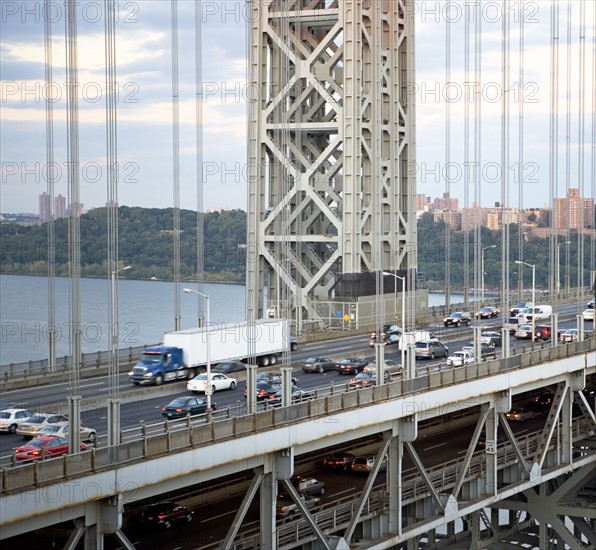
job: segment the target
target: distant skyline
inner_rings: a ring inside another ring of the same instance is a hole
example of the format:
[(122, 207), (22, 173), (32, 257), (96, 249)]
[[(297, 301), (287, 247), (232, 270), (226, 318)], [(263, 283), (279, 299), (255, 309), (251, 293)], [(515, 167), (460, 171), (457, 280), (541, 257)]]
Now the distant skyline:
[[(474, 51), (475, 43), (473, 2), (415, 2), (417, 82), (408, 90), (416, 98), (416, 164), (408, 167), (417, 177), (417, 193), (440, 197), (446, 191), (464, 207), (475, 203), (487, 208), (498, 202), (510, 207), (543, 207), (558, 197), (565, 197), (568, 187), (579, 187), (583, 197), (594, 197), (593, 107), (595, 2), (585, 2), (584, 117), (580, 118), (580, 2), (558, 2), (558, 75), (556, 162), (550, 157), (551, 0), (511, 3), (508, 93), (503, 95), (501, 2), (484, 2), (480, 4), (482, 66), (481, 81), (474, 85)], [(55, 194), (67, 197), (65, 92), (64, 3), (52, 2), (49, 17), (41, 1), (3, 2), (0, 26), (2, 75), (0, 138), (2, 142), (0, 201), (2, 212), (38, 212), (38, 196), (47, 189), (45, 99), (53, 96), (56, 179)], [(170, 2), (119, 2), (117, 29), (119, 204), (146, 207), (173, 206)], [(246, 155), (246, 44), (245, 1), (202, 1), (203, 84), (203, 138), (204, 210), (217, 207), (246, 209), (245, 159)], [(81, 200), (90, 209), (106, 204), (105, 157), (105, 94), (103, 2), (79, 2), (78, 27), (79, 41)], [(194, 2), (178, 2), (180, 121), (180, 187), (182, 207), (196, 209), (195, 105)], [(45, 84), (44, 43), (44, 17), (52, 21), (53, 94)], [(480, 186), (471, 185), (474, 163), (474, 111), (481, 105)], [(519, 122), (523, 113), (523, 143), (524, 187), (519, 186)], [(521, 19), (524, 23), (523, 85), (520, 85), (519, 32)], [(450, 20), (451, 52), (449, 83), (446, 68), (446, 23)], [(503, 96), (509, 95), (508, 125), (502, 125)], [(584, 162), (580, 170), (579, 155), (582, 122)], [(506, 172), (508, 187), (501, 187), (501, 173)], [(466, 36), (470, 39), (467, 62), (464, 54)], [(470, 139), (467, 155), (464, 149), (466, 132)], [(556, 179), (551, 177), (550, 166), (556, 166)], [(446, 117), (449, 109), (450, 130), (447, 134)], [(510, 144), (505, 155), (501, 142)]]

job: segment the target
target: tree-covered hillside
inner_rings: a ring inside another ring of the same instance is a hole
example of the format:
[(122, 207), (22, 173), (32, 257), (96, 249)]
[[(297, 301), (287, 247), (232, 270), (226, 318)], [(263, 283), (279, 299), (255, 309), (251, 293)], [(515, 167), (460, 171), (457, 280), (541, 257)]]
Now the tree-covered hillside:
[[(126, 276), (138, 278), (174, 279), (173, 238), (173, 209), (151, 209), (121, 206), (119, 210), (119, 252), (120, 264), (134, 267)], [(245, 249), (237, 246), (246, 242), (246, 212), (239, 210), (203, 214), (205, 278), (211, 280), (242, 282), (245, 277)], [(5, 273), (46, 275), (47, 226), (26, 227), (19, 225), (0, 225), (0, 269)], [(444, 222), (435, 222), (431, 213), (426, 213), (418, 220), (418, 268), (430, 289), (441, 288), (445, 286), (446, 226)], [(100, 208), (81, 216), (81, 271), (83, 276), (107, 277), (107, 210)], [(467, 238), (467, 255), (465, 232), (453, 230), (450, 235), (450, 272), (452, 289), (463, 288), (466, 257), (469, 265), (468, 284), (474, 286), (474, 234), (470, 232)], [(196, 278), (197, 267), (196, 248), (197, 213), (189, 210), (180, 210), (180, 225), (181, 273), (183, 280)], [(497, 246), (485, 251), (485, 288), (499, 288), (501, 281), (501, 232), (482, 228), (482, 247)], [(536, 284), (538, 288), (547, 288), (549, 274), (553, 272), (549, 262), (549, 239), (531, 239), (523, 242), (523, 260), (536, 265)], [(68, 276), (68, 219), (60, 219), (55, 222), (56, 248), (56, 274)], [(561, 248), (561, 281), (568, 273), (571, 286), (576, 286), (578, 267), (578, 234), (571, 234), (571, 246)], [(510, 243), (510, 286), (517, 284), (517, 267), (513, 262), (518, 258), (519, 228), (513, 224), (509, 227)], [(585, 275), (589, 270), (591, 245), (589, 237), (584, 237)], [(526, 289), (531, 285), (531, 270), (527, 269), (524, 275)], [(570, 254), (568, 262), (566, 255), (568, 249)]]
[[(139, 278), (172, 279), (174, 271), (173, 240), (173, 209), (151, 209), (121, 206), (118, 210), (119, 218), (119, 258), (122, 265), (133, 266), (129, 276)], [(203, 214), (205, 277), (210, 280), (243, 281), (245, 276), (245, 250), (237, 245), (245, 243), (246, 227), (246, 212), (239, 210)], [(43, 275), (47, 273), (47, 225), (29, 227), (7, 224), (0, 226), (0, 265), (3, 273), (11, 273)], [(81, 275), (107, 277), (107, 208), (97, 208), (81, 216), (80, 221), (81, 249)], [(196, 277), (197, 267), (197, 213), (189, 210), (180, 210), (180, 225), (181, 275), (184, 280)], [(55, 221), (56, 274), (63, 276), (68, 276), (68, 218)]]

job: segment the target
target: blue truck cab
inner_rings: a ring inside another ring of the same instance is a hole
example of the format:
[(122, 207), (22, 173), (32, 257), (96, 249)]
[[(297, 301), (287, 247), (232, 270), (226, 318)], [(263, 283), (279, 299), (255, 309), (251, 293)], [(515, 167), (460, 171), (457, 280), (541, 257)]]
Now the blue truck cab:
[(184, 364), (183, 355), (183, 350), (176, 347), (154, 346), (145, 349), (142, 354), (140, 360), (129, 373), (129, 377), (130, 381), (137, 385), (159, 385), (166, 381), (170, 381), (178, 379), (185, 379), (193, 376), (195, 373)]

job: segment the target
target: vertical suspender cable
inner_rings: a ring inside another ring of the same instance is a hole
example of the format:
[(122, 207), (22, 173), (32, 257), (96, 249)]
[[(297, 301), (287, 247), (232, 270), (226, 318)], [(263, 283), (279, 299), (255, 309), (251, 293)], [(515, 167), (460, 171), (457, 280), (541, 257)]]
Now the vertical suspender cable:
[(481, 190), (482, 187), (481, 182), (482, 173), (481, 166), (481, 108), (482, 104), (481, 65), (481, 34), (482, 30), (481, 23), (482, 20), (479, 3), (474, 4), (475, 37), (474, 76), (474, 104), (475, 108), (474, 117), (474, 176), (473, 174), (474, 183), (475, 201), (478, 207), (476, 211), (475, 225), (476, 235), (475, 240), (476, 242), (475, 253), (476, 277), (474, 283), (476, 288), (480, 287), (480, 282), (482, 278), (482, 268), (481, 261), (482, 249), (481, 228), (482, 224), (479, 215), (481, 204), (482, 195)]
[[(596, 10), (592, 3), (592, 63), (589, 64), (592, 68), (592, 137), (591, 141), (592, 147), (592, 159), (590, 171), (590, 180), (592, 183), (590, 189), (590, 195), (593, 200), (596, 196)], [(594, 295), (596, 295), (596, 237), (593, 233), (590, 242), (590, 277), (589, 285)], [(593, 218), (596, 214), (592, 210)]]
[(172, 119), (173, 141), (173, 232), (174, 254), (174, 305), (175, 307), (174, 330), (180, 330), (180, 323), (181, 319), (180, 312), (180, 195), (179, 172), (179, 103), (178, 58), (178, 0), (171, 0), (171, 31), (172, 85)]
[[(56, 366), (56, 338), (55, 287), (55, 206), (54, 188), (55, 180), (53, 120), (53, 106), (54, 98), (46, 94), (45, 102), (46, 122), (46, 151), (47, 173), (48, 214), (47, 227), (47, 259), (48, 281), (48, 342), (49, 346), (48, 361), (49, 370), (54, 370)], [(47, 90), (53, 90), (52, 34), (51, 17), (44, 17), (44, 24), (45, 83)], [(46, 13), (50, 13), (51, 0), (45, 0)]]
[[(557, 204), (554, 200), (557, 194), (558, 186), (558, 48), (559, 6), (557, 2), (553, 2), (551, 6), (551, 55), (550, 64), (551, 68), (550, 113), (550, 130), (549, 173), (550, 177), (549, 186), (549, 203), (552, 207), (553, 217), (552, 224), (554, 224), (558, 218), (559, 213)], [(552, 230), (549, 236), (549, 265), (556, 267), (553, 259), (556, 258), (555, 243), (555, 236)], [(552, 268), (549, 277), (549, 291), (552, 296), (554, 287), (554, 277)]]
[(509, 12), (507, 4), (509, 0), (503, 0), (502, 5), (502, 59), (501, 92), (502, 96), (501, 111), (501, 248), (501, 278), (502, 282), (501, 297), (505, 309), (508, 309), (509, 281), (509, 223), (506, 215), (509, 207), (509, 172), (508, 168), (509, 158), (509, 129), (510, 86), (509, 81), (510, 59)]
[(109, 319), (110, 331), (109, 386), (108, 415), (108, 444), (111, 446), (119, 443), (120, 419), (118, 346), (119, 342), (117, 285), (118, 275), (118, 198), (117, 117), (116, 38), (115, 24), (116, 10), (114, 0), (105, 0), (105, 65), (106, 87), (106, 148), (107, 170), (107, 198), (108, 276), (110, 283)]
[[(450, 147), (451, 125), (450, 117), (451, 113), (451, 106), (448, 96), (445, 100), (445, 187), (446, 194), (445, 197), (448, 202), (448, 206), (447, 210), (451, 210), (450, 189), (450, 176), (449, 172), (450, 162)], [(451, 309), (451, 278), (450, 274), (451, 254), (451, 227), (450, 223), (445, 223), (445, 297), (447, 310)], [(446, 16), (445, 29), (445, 85), (444, 89), (449, 89), (451, 74), (450, 68), (451, 48), (451, 25), (450, 18)]]
[[(578, 101), (579, 105), (578, 114), (578, 185), (580, 190), (579, 194), (582, 201), (582, 205), (586, 195), (586, 188), (584, 180), (585, 175), (584, 170), (585, 155), (584, 151), (585, 143), (585, 87), (586, 83), (585, 54), (585, 30), (586, 9), (585, 0), (580, 0), (579, 35), (579, 72), (578, 76), (579, 88), (579, 94)], [(579, 214), (579, 225), (580, 229), (577, 234), (577, 275), (578, 305), (580, 302), (582, 293), (585, 284), (584, 273), (584, 229), (587, 225), (585, 217), (585, 209), (581, 206)]]
[[(203, 148), (203, 86), (202, 47), (202, 0), (195, 0), (195, 86), (196, 90), (195, 111), (196, 169), (197, 183), (196, 187), (197, 205), (196, 249), (197, 259), (197, 289), (199, 293), (204, 294), (204, 191)], [(203, 326), (204, 313), (201, 309), (201, 303), (205, 303), (197, 293), (198, 322), (198, 326)]]
[[(469, 207), (469, 188), (470, 184), (469, 169), (469, 146), (470, 108), (469, 85), (465, 87), (464, 106), (464, 206), (467, 214)], [(470, 284), (469, 267), (470, 253), (469, 249), (470, 243), (470, 230), (466, 219), (466, 225), (463, 229), (464, 233), (464, 306), (467, 311), (469, 308), (469, 290)], [(469, 6), (467, 3), (464, 8), (466, 16), (464, 18), (465, 22), (464, 37), (464, 62), (465, 82), (470, 83), (469, 73), (470, 69), (470, 27)]]
[[(566, 64), (566, 120), (565, 143), (565, 196), (570, 198), (571, 156), (571, 103), (572, 73), (571, 69), (572, 59), (572, 47), (571, 40), (572, 32), (571, 17), (572, 13), (571, 6), (571, 2), (568, 0), (567, 5), (567, 32), (566, 51), (567, 55)], [(564, 217), (566, 221), (565, 234), (565, 242), (569, 241), (569, 234), (571, 219), (571, 205), (570, 201), (566, 201), (565, 207), (566, 211)], [(564, 247), (567, 252), (565, 255), (565, 296), (569, 296), (569, 247)], [(557, 256), (557, 264), (556, 268), (559, 269), (558, 263), (561, 259)], [(581, 230), (578, 230), (578, 238), (581, 238)], [(559, 250), (559, 244), (556, 249)]]
[(80, 449), (80, 371), (82, 356), (81, 307), (80, 302), (80, 216), (81, 212), (79, 166), (79, 144), (78, 93), (79, 89), (77, 47), (77, 25), (76, 0), (65, 0), (66, 23), (65, 33), (67, 100), (67, 131), (68, 189), (70, 214), (69, 219), (69, 265), (70, 287), (70, 347), (69, 384), (69, 453), (77, 453)]
[[(521, 13), (519, 19), (519, 78), (518, 133), (518, 234), (518, 250), (517, 257), (520, 261), (524, 261), (524, 241), (523, 237), (522, 216), (524, 201), (524, 113), (525, 93), (524, 84), (525, 40), (524, 33), (525, 29), (524, 22), (524, 5), (522, 2)], [(517, 301), (522, 299), (522, 279), (518, 277)]]

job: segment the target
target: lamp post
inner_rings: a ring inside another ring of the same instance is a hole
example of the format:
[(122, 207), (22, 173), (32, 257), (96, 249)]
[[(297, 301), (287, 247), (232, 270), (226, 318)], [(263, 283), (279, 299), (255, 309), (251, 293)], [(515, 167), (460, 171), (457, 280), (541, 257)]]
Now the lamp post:
[(206, 300), (206, 331), (207, 339), (206, 343), (207, 353), (207, 360), (206, 371), (207, 377), (205, 391), (207, 414), (211, 415), (211, 398), (212, 394), (211, 375), (210, 341), (210, 336), (209, 332), (210, 328), (210, 296), (193, 289), (188, 288), (184, 288), (182, 292), (189, 293), (194, 293), (202, 297)]
[(397, 279), (401, 280), (402, 285), (401, 308), (402, 335), (400, 338), (401, 364), (402, 369), (405, 369), (405, 340), (403, 336), (405, 332), (405, 286), (406, 278), (402, 277), (390, 272), (383, 272), (383, 275), (387, 276), (391, 276)]
[(483, 247), (481, 253), (481, 307), (484, 307), (485, 291), (485, 271), (484, 252), (489, 249), (496, 248), (497, 245), (488, 245), (490, 246)]
[(119, 335), (116, 295), (116, 277), (119, 272), (125, 271), (131, 269), (130, 265), (118, 269), (112, 270), (111, 275), (110, 293), (111, 301), (111, 337), (110, 356), (112, 369), (110, 373), (110, 388), (111, 394), (108, 403), (108, 445), (111, 446), (119, 444), (120, 415), (120, 401), (117, 392), (119, 369), (118, 353)]
[(560, 280), (560, 246), (562, 245), (566, 245), (571, 244), (571, 241), (566, 241), (557, 244), (557, 250), (556, 265), (557, 275), (556, 279), (557, 295), (561, 294), (560, 293), (560, 285), (561, 287)]
[(516, 260), (515, 263), (519, 265), (525, 265), (532, 268), (532, 342), (536, 341), (535, 340), (535, 309), (536, 305), (535, 298), (535, 265), (522, 261)]

